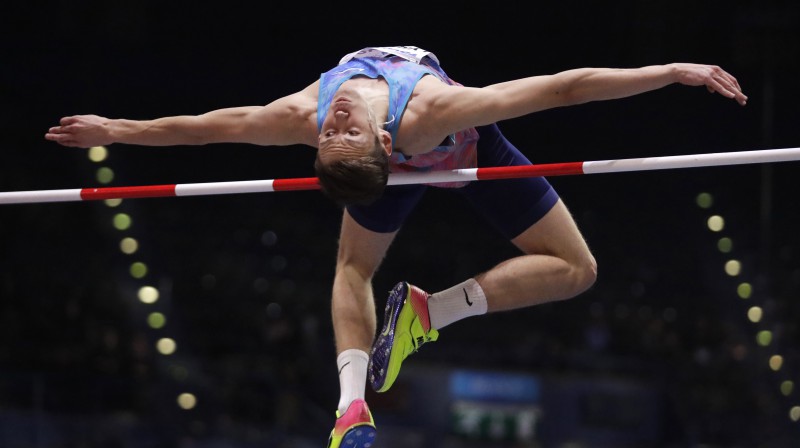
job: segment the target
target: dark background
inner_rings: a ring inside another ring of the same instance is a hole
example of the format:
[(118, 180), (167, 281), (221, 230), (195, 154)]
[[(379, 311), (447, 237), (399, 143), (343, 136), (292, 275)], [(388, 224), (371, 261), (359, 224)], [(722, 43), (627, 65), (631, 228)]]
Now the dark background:
[[(370, 45), (416, 45), (436, 52), (448, 74), (463, 84), (476, 86), (585, 66), (632, 67), (673, 62), (716, 63), (737, 77), (750, 100), (746, 108), (699, 88), (673, 86), (628, 99), (544, 112), (500, 124), (506, 135), (536, 163), (580, 161), (798, 147), (800, 7), (794, 2), (653, 1), (583, 2), (579, 1), (429, 5), (333, 2), (320, 6), (289, 2), (34, 2), (4, 7), (2, 32), (0, 192), (95, 187), (98, 168), (113, 169), (115, 186), (312, 177), (313, 149), (302, 147), (266, 148), (229, 144), (155, 149), (112, 144), (106, 161), (90, 162), (86, 150), (60, 147), (42, 137), (64, 115), (91, 113), (116, 118), (146, 119), (244, 105), (258, 105), (305, 87), (346, 53)], [(328, 308), (340, 212), (316, 191), (303, 192), (128, 200), (114, 208), (98, 202), (5, 205), (0, 208), (0, 447), (264, 446), (323, 446), (339, 396)], [(416, 355), (411, 364), (439, 369), (470, 368), (529, 373), (554, 380), (568, 378), (645, 382), (659, 400), (655, 431), (628, 446), (790, 447), (800, 441), (800, 423), (791, 419), (791, 408), (800, 405), (800, 375), (800, 252), (797, 163), (784, 163), (552, 178), (597, 257), (600, 275), (594, 289), (570, 301), (462, 321), (447, 328), (438, 342)], [(374, 282), (379, 310), (395, 281), (407, 280), (433, 292), (446, 288), (516, 253), (512, 247), (447, 191), (431, 190), (398, 236)], [(557, 434), (544, 411), (542, 446), (602, 446), (590, 436)], [(424, 433), (417, 446), (497, 446), (527, 446), (452, 439), (441, 426)], [(369, 394), (377, 422), (405, 399), (402, 390), (377, 397)], [(155, 304), (141, 304), (136, 293), (144, 285), (158, 287), (161, 297)], [(176, 340), (177, 353), (164, 357), (154, 347), (162, 336)], [(188, 412), (176, 406), (177, 395), (192, 392), (199, 404)], [(134, 225), (123, 232), (111, 227), (115, 213), (128, 213)], [(122, 254), (118, 242), (127, 235), (141, 243), (135, 255)], [(166, 327), (152, 330), (145, 320), (153, 310), (166, 315)], [(725, 218), (725, 230), (714, 234), (705, 224), (711, 214)], [(737, 277), (727, 276), (722, 266), (731, 258), (744, 266)], [(141, 280), (128, 273), (131, 262), (145, 262), (148, 272)], [(735, 292), (744, 281), (753, 285), (753, 296), (743, 301)], [(760, 323), (748, 321), (747, 310), (756, 305), (765, 311)], [(711, 208), (699, 208), (695, 198), (703, 191), (713, 196)], [(731, 254), (716, 249), (721, 236), (734, 241)], [(772, 331), (771, 344), (757, 345), (758, 331)], [(382, 446), (414, 446), (383, 435)], [(784, 362), (776, 372), (768, 363), (775, 354)], [(390, 427), (413, 432), (401, 419)], [(420, 397), (405, 406), (425, 408)]]

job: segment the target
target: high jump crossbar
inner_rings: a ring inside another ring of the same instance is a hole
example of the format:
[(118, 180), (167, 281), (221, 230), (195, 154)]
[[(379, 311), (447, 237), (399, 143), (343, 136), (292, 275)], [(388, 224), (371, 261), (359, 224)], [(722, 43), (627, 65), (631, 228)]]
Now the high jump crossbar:
[[(425, 172), (395, 173), (389, 176), (388, 185), (429, 184), (545, 176), (560, 176), (676, 169), (749, 164), (758, 164), (795, 161), (800, 160), (800, 148), (784, 148), (760, 150), (609, 160), (538, 164), (524, 166), (475, 168)], [(316, 177), (261, 180), (135, 186), (0, 192), (0, 204), (14, 204), (83, 201), (115, 199), (194, 196), (309, 190), (319, 190), (320, 186)]]

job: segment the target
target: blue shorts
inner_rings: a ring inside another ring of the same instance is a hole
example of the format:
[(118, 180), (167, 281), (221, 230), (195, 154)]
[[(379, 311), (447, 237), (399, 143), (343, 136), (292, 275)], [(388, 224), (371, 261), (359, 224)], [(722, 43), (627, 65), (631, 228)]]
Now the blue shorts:
[[(450, 189), (463, 195), (485, 219), (507, 238), (511, 239), (519, 235), (541, 219), (558, 201), (559, 197), (548, 181), (542, 177), (474, 181), (463, 187)], [(397, 231), (421, 198), (428, 186), (424, 185), (387, 186), (382, 197), (368, 206), (348, 206), (347, 210), (354, 220), (367, 229), (375, 232), (386, 233)], [(476, 128), (479, 135), (477, 146), (478, 167), (484, 167), (531, 165), (530, 161), (502, 135), (496, 124)]]

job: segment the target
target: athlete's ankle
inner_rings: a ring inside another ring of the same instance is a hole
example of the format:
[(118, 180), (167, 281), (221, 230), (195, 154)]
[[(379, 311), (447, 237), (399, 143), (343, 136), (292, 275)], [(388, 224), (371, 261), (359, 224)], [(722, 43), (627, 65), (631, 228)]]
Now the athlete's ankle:
[(432, 327), (439, 330), (455, 322), (471, 316), (486, 314), (488, 307), (485, 294), (479, 283), (471, 278), (463, 282), (444, 290), (433, 294), (428, 298), (427, 303)]

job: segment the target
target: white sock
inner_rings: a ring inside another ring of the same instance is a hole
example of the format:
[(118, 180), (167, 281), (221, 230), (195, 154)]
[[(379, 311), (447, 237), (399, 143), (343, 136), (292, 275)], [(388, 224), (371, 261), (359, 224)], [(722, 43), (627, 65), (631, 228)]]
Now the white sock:
[(364, 399), (369, 356), (366, 352), (356, 349), (349, 349), (340, 353), (337, 358), (337, 365), (339, 373), (340, 391), (340, 400), (338, 406), (339, 413), (342, 415), (346, 412), (351, 402), (357, 399)]
[(468, 317), (487, 313), (487, 303), (485, 295), (478, 282), (473, 279), (469, 279), (464, 282), (442, 291), (436, 293), (430, 296), (428, 300), (428, 307), (432, 328), (439, 330), (452, 323)]

